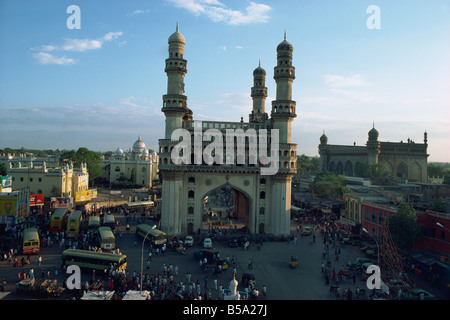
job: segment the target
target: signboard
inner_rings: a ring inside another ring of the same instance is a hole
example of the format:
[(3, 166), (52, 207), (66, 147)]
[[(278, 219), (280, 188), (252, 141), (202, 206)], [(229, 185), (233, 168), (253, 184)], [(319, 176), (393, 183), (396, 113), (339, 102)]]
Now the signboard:
[(12, 176), (2, 176), (0, 177), (1, 183), (1, 187), (4, 188), (12, 187)]
[(11, 196), (6, 196), (4, 197), (0, 197), (0, 216), (10, 216), (15, 217), (16, 213), (17, 199), (17, 197)]
[(31, 194), (30, 197), (30, 206), (40, 206), (44, 205), (44, 194)]
[(82, 202), (89, 201), (93, 199), (97, 198), (97, 189), (90, 189), (92, 190), (81, 191), (77, 191), (75, 195), (75, 202)]
[(52, 208), (67, 208), (72, 209), (73, 207), (73, 197), (51, 197), (51, 201), (50, 206)]

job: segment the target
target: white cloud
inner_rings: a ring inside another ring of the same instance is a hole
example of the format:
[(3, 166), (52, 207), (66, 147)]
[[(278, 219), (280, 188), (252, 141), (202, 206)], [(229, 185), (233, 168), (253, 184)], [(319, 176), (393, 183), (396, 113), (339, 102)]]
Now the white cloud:
[(254, 2), (250, 2), (250, 5), (245, 8), (245, 12), (229, 8), (219, 1), (217, 0), (166, 0), (179, 8), (183, 8), (196, 15), (205, 15), (214, 22), (224, 22), (231, 25), (238, 25), (254, 23), (264, 23), (268, 21), (269, 17), (267, 14), (272, 8), (264, 4), (259, 4)]
[(65, 40), (64, 44), (60, 46), (59, 50), (65, 51), (78, 52), (82, 52), (90, 50), (99, 49), (102, 47), (102, 42), (98, 40), (82, 39), (65, 39)]
[(144, 10), (138, 9), (134, 11), (134, 12), (126, 14), (128, 15), (126, 16), (130, 16), (143, 15), (148, 13), (151, 11), (148, 9)]
[(357, 74), (350, 77), (346, 77), (337, 75), (326, 75), (324, 76), (326, 85), (327, 84), (334, 88), (339, 87), (356, 87), (367, 86), (371, 85), (367, 83), (362, 79), (362, 75), (358, 74)]
[(76, 62), (74, 59), (70, 58), (66, 58), (65, 56), (61, 57), (57, 57), (49, 53), (44, 52), (40, 52), (32, 55), (35, 59), (37, 64), (42, 64), (46, 65), (49, 64), (66, 65), (75, 64)]
[[(105, 42), (109, 42), (117, 39), (124, 33), (120, 32), (109, 32), (102, 37), (97, 39), (76, 39), (66, 38), (62, 44), (58, 45), (44, 45), (37, 47), (31, 49), (34, 50), (38, 50), (41, 52), (31, 55), (36, 59), (37, 63), (42, 64), (74, 64), (75, 60), (71, 58), (61, 57), (59, 58), (47, 52), (59, 51), (82, 52), (93, 50), (100, 49)], [(126, 43), (125, 40), (118, 45), (122, 45)]]

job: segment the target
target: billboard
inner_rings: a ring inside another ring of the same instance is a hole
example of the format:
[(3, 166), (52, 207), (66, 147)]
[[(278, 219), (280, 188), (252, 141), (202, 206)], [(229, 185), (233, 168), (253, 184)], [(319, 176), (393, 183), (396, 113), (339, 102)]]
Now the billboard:
[(73, 197), (51, 197), (50, 202), (50, 206), (52, 209), (55, 208), (65, 208), (72, 209), (73, 207)]
[(92, 190), (81, 191), (77, 191), (76, 194), (75, 198), (75, 202), (82, 202), (89, 201), (93, 199), (97, 198), (97, 189), (90, 189)]
[(44, 194), (31, 194), (30, 197), (30, 206), (39, 206), (44, 205)]
[(4, 197), (0, 197), (0, 216), (10, 216), (15, 217), (16, 213), (17, 201), (17, 197), (13, 196), (6, 196)]
[(0, 180), (1, 182), (0, 186), (1, 188), (5, 188), (12, 187), (12, 176), (0, 176)]

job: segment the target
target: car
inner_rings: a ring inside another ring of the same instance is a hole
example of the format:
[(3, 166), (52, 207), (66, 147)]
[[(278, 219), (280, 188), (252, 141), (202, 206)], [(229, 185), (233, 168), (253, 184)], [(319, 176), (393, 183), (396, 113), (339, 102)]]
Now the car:
[(302, 230), (302, 235), (307, 236), (311, 235), (312, 233), (311, 228), (309, 227), (303, 227)]
[(213, 247), (211, 238), (205, 238), (203, 242), (203, 246), (205, 249), (210, 248), (212, 248)]
[(230, 238), (228, 242), (229, 247), (237, 247), (238, 245), (238, 239), (236, 238)]
[(193, 246), (194, 241), (193, 236), (189, 235), (188, 234), (185, 238), (184, 243), (185, 246), (191, 246), (189, 247)]

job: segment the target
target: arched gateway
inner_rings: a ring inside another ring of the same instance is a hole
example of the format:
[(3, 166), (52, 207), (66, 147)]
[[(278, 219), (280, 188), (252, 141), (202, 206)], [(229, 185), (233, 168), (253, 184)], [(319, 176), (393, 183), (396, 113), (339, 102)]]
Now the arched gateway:
[(178, 28), (169, 38), (169, 57), (166, 61), (166, 71), (168, 79), (167, 93), (163, 97), (162, 111), (166, 118), (164, 139), (159, 139), (159, 170), (162, 182), (161, 229), (171, 235), (195, 233), (201, 228), (205, 197), (212, 192), (226, 186), (230, 187), (234, 192), (233, 212), (237, 220), (243, 223), (251, 233), (266, 233), (276, 235), (288, 235), (290, 230), (291, 186), (292, 175), (296, 172), (297, 146), (291, 142), (291, 125), (295, 116), (295, 102), (291, 98), (292, 84), (295, 77), (295, 69), (292, 65), (292, 45), (284, 39), (277, 47), (277, 65), (274, 69), (274, 78), (277, 84), (276, 100), (272, 102), (272, 110), (270, 117), (265, 111), (265, 101), (267, 94), (265, 83), (266, 72), (260, 65), (253, 71), (254, 83), (251, 92), (253, 107), (249, 116), (249, 123), (242, 120), (238, 122), (194, 121), (192, 112), (187, 106), (187, 98), (184, 94), (184, 77), (187, 72), (184, 56), (185, 38), (179, 33)]

